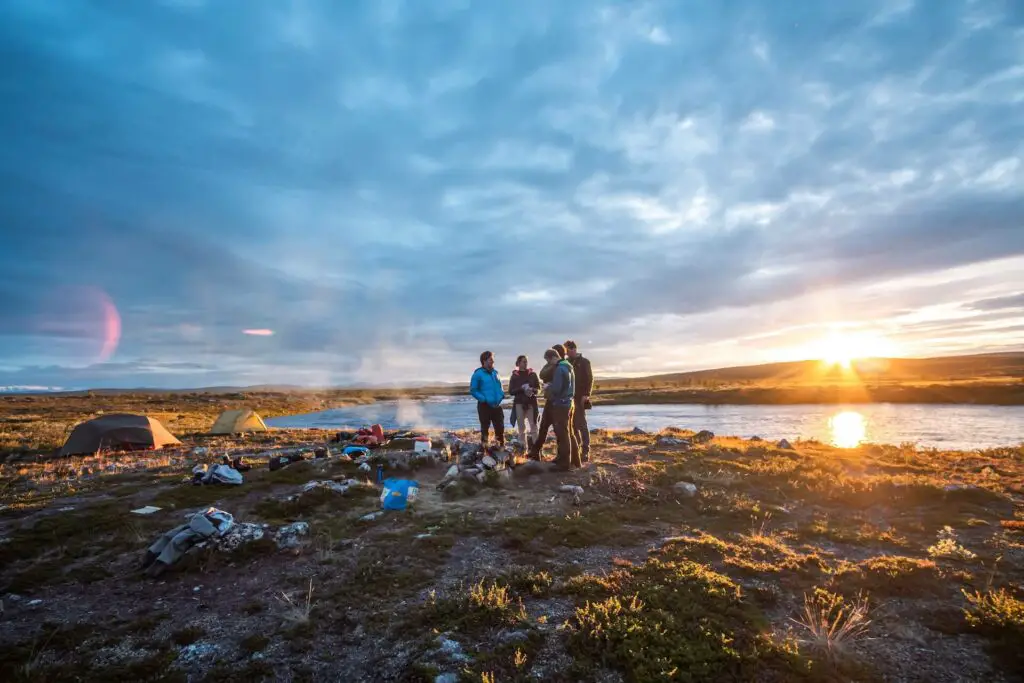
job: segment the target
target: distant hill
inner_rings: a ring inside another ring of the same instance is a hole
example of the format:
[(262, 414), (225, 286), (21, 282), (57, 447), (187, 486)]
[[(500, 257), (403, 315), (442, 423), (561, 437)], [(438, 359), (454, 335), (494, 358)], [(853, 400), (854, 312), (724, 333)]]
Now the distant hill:
[[(771, 386), (828, 384), (868, 380), (877, 384), (908, 384), (976, 381), (986, 382), (1024, 380), (1024, 351), (927, 358), (890, 358), (862, 359), (854, 362), (850, 371), (814, 360), (761, 364), (623, 378), (597, 378), (601, 389), (632, 388), (652, 385), (688, 387), (705, 387), (719, 385), (762, 385)], [(33, 394), (115, 396), (130, 394), (160, 395), (171, 394), (254, 394), (329, 393), (341, 395), (396, 396), (411, 392), (417, 395), (463, 393), (467, 387), (465, 382), (428, 381), (411, 384), (357, 384), (333, 387), (309, 387), (285, 384), (270, 384), (246, 386), (219, 386), (177, 389), (129, 388), (111, 388), (84, 390), (70, 390), (47, 387), (0, 387), (0, 394)]]
[(685, 385), (703, 383), (741, 384), (746, 383), (771, 384), (801, 384), (840, 381), (856, 378), (878, 382), (899, 382), (903, 383), (1010, 380), (1024, 378), (1024, 352), (1009, 352), (929, 358), (887, 358), (861, 359), (853, 362), (849, 371), (837, 366), (829, 366), (817, 360), (787, 362), (722, 368), (630, 378), (614, 378), (600, 379), (601, 385), (606, 387), (640, 383), (651, 383)]

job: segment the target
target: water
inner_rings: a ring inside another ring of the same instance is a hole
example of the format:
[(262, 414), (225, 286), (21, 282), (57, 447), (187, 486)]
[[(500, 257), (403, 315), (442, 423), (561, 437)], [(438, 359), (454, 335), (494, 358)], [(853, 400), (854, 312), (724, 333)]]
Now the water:
[[(636, 426), (647, 431), (655, 431), (671, 426), (695, 430), (709, 429), (717, 434), (748, 438), (755, 435), (771, 440), (804, 438), (817, 440), (842, 447), (853, 447), (861, 443), (899, 444), (909, 442), (925, 447), (962, 450), (1024, 444), (1024, 406), (927, 405), (919, 404), (877, 404), (852, 406), (802, 405), (785, 406), (676, 404), (672, 405), (643, 405), (597, 406), (587, 414), (591, 428), (629, 429)], [(417, 401), (388, 401), (362, 406), (267, 419), (267, 425), (274, 427), (343, 429), (379, 423), (386, 429), (478, 429), (475, 401), (460, 397), (434, 397)]]

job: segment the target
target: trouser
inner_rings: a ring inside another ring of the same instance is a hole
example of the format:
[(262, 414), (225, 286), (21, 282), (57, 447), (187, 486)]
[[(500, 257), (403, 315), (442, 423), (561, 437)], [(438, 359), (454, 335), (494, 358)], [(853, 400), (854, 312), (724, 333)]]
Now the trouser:
[(530, 450), (529, 457), (532, 459), (540, 459), (540, 454), (544, 444), (547, 439), (548, 431), (552, 425), (552, 415), (551, 406), (545, 403), (538, 429), (538, 433)]
[(157, 556), (156, 560), (166, 565), (171, 565), (181, 559), (192, 546), (203, 541), (206, 537), (193, 530), (190, 525), (186, 524), (174, 528), (160, 536), (149, 548), (149, 552)]
[(578, 399), (574, 399), (574, 411), (571, 431), (572, 431), (580, 452), (581, 460), (585, 461), (589, 460), (590, 450), (590, 433), (587, 421), (586, 411), (582, 401)]
[(489, 427), (493, 426), (495, 438), (500, 446), (504, 446), (504, 413), (501, 406), (491, 406), (482, 402), (478, 402), (478, 415), (480, 423), (481, 441), (485, 446), (488, 442), (489, 432)]
[[(516, 412), (517, 425), (519, 440), (524, 444), (530, 443), (530, 448), (537, 441), (538, 432), (538, 424), (537, 407), (532, 404), (528, 405), (524, 404), (516, 404), (513, 408)], [(529, 420), (530, 426), (530, 441), (526, 441), (526, 421)]]
[(573, 416), (573, 405), (555, 406), (546, 407), (545, 411), (551, 410), (551, 423), (557, 439), (557, 455), (554, 463), (561, 467), (577, 467), (581, 465), (578, 445), (572, 433), (571, 427)]

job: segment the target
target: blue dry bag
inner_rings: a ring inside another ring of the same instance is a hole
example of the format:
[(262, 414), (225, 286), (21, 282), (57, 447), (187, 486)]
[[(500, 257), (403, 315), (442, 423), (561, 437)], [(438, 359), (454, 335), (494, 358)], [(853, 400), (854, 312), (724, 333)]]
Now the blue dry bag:
[(383, 490), (381, 496), (382, 507), (386, 510), (405, 510), (408, 504), (414, 502), (418, 494), (419, 486), (416, 480), (388, 479), (383, 482)]

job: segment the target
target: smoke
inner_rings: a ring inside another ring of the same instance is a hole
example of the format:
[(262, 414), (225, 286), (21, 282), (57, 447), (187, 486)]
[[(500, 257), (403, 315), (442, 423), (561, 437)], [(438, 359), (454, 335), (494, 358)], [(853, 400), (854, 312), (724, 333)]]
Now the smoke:
[(401, 425), (408, 425), (413, 431), (426, 431), (432, 428), (425, 419), (422, 406), (420, 402), (404, 398), (400, 398), (397, 403), (396, 418), (396, 422)]

